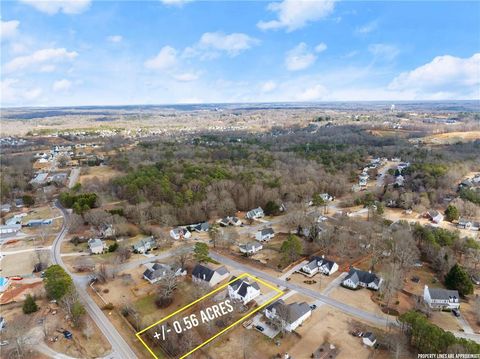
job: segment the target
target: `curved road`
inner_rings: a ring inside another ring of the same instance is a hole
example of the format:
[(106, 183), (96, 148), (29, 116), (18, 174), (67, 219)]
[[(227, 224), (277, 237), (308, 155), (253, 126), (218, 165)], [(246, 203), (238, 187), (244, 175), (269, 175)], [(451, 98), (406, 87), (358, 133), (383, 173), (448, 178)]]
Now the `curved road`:
[(135, 359), (137, 356), (98, 306), (88, 294), (86, 288), (88, 284), (88, 277), (75, 275), (70, 272), (63, 262), (61, 255), (61, 245), (68, 231), (68, 221), (69, 213), (56, 201), (55, 206), (62, 212), (63, 220), (63, 225), (60, 231), (54, 241), (51, 248), (51, 254), (52, 262), (59, 265), (72, 277), (74, 284), (87, 312), (108, 341), (112, 348), (112, 353), (104, 358), (115, 359)]

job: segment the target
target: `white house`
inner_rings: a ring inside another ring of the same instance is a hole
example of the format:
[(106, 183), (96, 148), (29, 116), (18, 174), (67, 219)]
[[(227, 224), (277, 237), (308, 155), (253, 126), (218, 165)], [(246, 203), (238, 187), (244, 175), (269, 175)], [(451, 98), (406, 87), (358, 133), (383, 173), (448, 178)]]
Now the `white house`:
[(268, 241), (274, 237), (274, 230), (271, 228), (265, 228), (256, 232), (255, 237), (256, 240), (259, 241), (263, 242), (264, 241)]
[(318, 272), (322, 273), (326, 275), (330, 275), (334, 273), (338, 270), (338, 264), (333, 261), (324, 258), (324, 256), (320, 257), (315, 256), (311, 258), (310, 262), (305, 265), (300, 270), (311, 276)]
[(371, 272), (362, 271), (354, 268), (351, 268), (348, 274), (345, 278), (342, 283), (345, 286), (349, 288), (356, 289), (360, 286), (360, 287), (364, 287), (375, 290), (379, 289), (383, 280), (383, 279), (379, 277), (375, 274)]
[(405, 180), (404, 177), (401, 175), (400, 175), (395, 178), (394, 186), (395, 185), (399, 187), (405, 186), (404, 185)]
[(94, 254), (99, 254), (103, 253), (106, 249), (106, 243), (103, 241), (97, 238), (92, 238), (88, 240), (88, 245), (91, 253)]
[(424, 291), (424, 300), (427, 305), (433, 309), (458, 309), (460, 306), (459, 298), (459, 294), (457, 290), (451, 290), (436, 288), (430, 288), (425, 284)]
[(191, 236), (191, 232), (189, 231), (185, 228), (181, 227), (178, 227), (171, 230), (170, 233), (171, 238), (176, 239), (174, 240), (185, 239), (189, 239)]
[(264, 212), (262, 208), (260, 207), (258, 207), (247, 212), (245, 216), (248, 219), (256, 219), (264, 217)]
[(376, 339), (375, 335), (371, 332), (367, 332), (363, 334), (362, 339), (363, 344), (367, 345), (365, 346), (373, 347), (376, 343), (377, 340)]
[(20, 231), (22, 227), (21, 224), (14, 224), (12, 225), (0, 225), (0, 234), (1, 236), (8, 235), (13, 235)]
[(228, 278), (229, 274), (228, 270), (223, 266), (216, 269), (211, 269), (207, 267), (200, 264), (197, 264), (194, 268), (192, 274), (192, 280), (195, 282), (202, 282), (206, 283), (211, 287), (212, 287), (224, 280)]
[(439, 212), (435, 210), (431, 210), (427, 212), (427, 218), (428, 218), (433, 222), (438, 224), (439, 223), (444, 219), (443, 215)]
[(157, 243), (153, 237), (149, 237), (142, 239), (133, 245), (133, 252), (138, 253), (142, 254), (154, 249), (158, 248), (158, 247)]
[(330, 195), (327, 193), (323, 193), (321, 194), (320, 195), (320, 196), (324, 202), (334, 201), (333, 200), (334, 198)]
[(458, 221), (457, 227), (463, 229), (470, 229), (472, 226), (472, 221), (469, 220), (464, 218), (460, 218)]
[(257, 297), (261, 294), (259, 286), (255, 281), (251, 283), (245, 279), (242, 279), (234, 277), (233, 276), (230, 281), (233, 282), (228, 285), (228, 294), (231, 299), (237, 301), (241, 301), (245, 305)]
[(248, 254), (253, 254), (263, 249), (263, 245), (261, 243), (255, 242), (250, 242), (248, 243), (239, 245), (240, 251), (241, 253)]
[(283, 300), (279, 299), (279, 300), (270, 305), (266, 307), (265, 311), (265, 315), (268, 319), (273, 320), (280, 320), (283, 324), (286, 330), (290, 332), (294, 331), (295, 329), (308, 319), (311, 315), (311, 309), (309, 305), (305, 302), (299, 303), (292, 303), (287, 305)]
[(225, 227), (230, 225), (235, 226), (240, 226), (242, 225), (242, 221), (237, 217), (233, 216), (227, 216), (217, 221), (221, 226), (225, 226)]

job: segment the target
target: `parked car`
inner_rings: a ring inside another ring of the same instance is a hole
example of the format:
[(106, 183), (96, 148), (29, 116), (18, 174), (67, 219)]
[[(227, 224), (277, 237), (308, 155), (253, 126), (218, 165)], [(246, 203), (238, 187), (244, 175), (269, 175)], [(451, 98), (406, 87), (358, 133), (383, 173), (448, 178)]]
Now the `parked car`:
[(3, 340), (5, 341), (0, 341), (0, 346), (5, 346), (9, 344), (9, 341), (7, 340)]
[(317, 305), (313, 304), (311, 306), (310, 304), (310, 309), (313, 310), (315, 310), (317, 307)]
[(265, 331), (264, 330), (264, 328), (262, 326), (258, 325), (256, 325), (255, 328), (261, 332)]
[(73, 337), (72, 333), (70, 331), (66, 330), (65, 331), (64, 329), (63, 334), (66, 339), (72, 339)]
[(460, 317), (460, 313), (458, 309), (452, 309), (453, 316), (454, 314), (456, 317)]

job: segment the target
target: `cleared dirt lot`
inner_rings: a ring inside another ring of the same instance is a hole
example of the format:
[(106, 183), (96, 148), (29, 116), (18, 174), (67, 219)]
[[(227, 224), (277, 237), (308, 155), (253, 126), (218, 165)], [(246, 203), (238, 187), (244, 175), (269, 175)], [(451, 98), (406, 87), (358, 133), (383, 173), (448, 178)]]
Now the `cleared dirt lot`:
[(26, 252), (8, 255), (4, 256), (0, 262), (1, 274), (3, 276), (14, 276), (18, 275), (23, 276), (28, 276), (32, 275), (33, 268), (35, 260), (35, 256), (34, 251)]
[[(388, 317), (381, 311), (381, 308), (376, 303), (372, 301), (371, 296), (376, 294), (370, 290), (364, 288), (356, 290), (352, 290), (339, 286), (331, 292), (330, 297), (334, 299), (338, 300), (344, 303), (380, 316)], [(391, 316), (391, 320), (395, 320), (395, 318)]]
[(301, 337), (287, 352), (295, 358), (308, 358), (319, 346), (325, 342), (329, 342), (335, 345), (340, 350), (338, 358), (343, 358), (347, 359), (356, 358), (368, 358), (371, 353), (371, 349), (366, 348), (362, 343), (361, 338), (354, 337), (349, 334), (349, 329), (351, 318), (341, 313), (326, 306), (322, 306), (312, 312), (312, 316), (300, 327), (297, 330)]
[(106, 181), (119, 176), (123, 175), (123, 173), (115, 170), (108, 166), (93, 166), (91, 167), (87, 167), (82, 170), (79, 181), (82, 185), (96, 177), (99, 181)]

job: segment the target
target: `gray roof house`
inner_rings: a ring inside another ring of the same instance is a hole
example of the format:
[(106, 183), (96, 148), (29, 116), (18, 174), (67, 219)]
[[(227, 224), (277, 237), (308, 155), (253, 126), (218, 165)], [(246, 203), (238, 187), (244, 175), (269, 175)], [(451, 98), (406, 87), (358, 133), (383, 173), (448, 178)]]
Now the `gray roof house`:
[(143, 272), (143, 278), (148, 281), (152, 284), (162, 279), (169, 273), (173, 273), (177, 276), (181, 276), (186, 275), (186, 271), (181, 268), (175, 268), (169, 265), (160, 263), (156, 263), (152, 264), (147, 265), (147, 269)]
[(263, 245), (261, 243), (257, 242), (250, 242), (248, 243), (239, 245), (240, 251), (245, 254), (252, 254), (257, 252), (263, 249)]
[(153, 237), (151, 237), (153, 236), (142, 239), (133, 245), (133, 252), (142, 254), (147, 252), (152, 249), (156, 249), (158, 247), (157, 243)]
[(458, 309), (460, 306), (459, 298), (459, 294), (457, 290), (450, 290), (438, 288), (430, 288), (425, 284), (424, 291), (424, 300), (427, 305), (433, 309)]
[(299, 303), (295, 302), (287, 305), (281, 298), (279, 300), (270, 305), (266, 307), (265, 312), (265, 316), (269, 319), (273, 320), (278, 319), (282, 321), (287, 331), (292, 332), (307, 319), (311, 316), (311, 309), (309, 305), (305, 302)]
[(208, 267), (201, 264), (197, 264), (194, 268), (192, 272), (192, 280), (195, 282), (201, 282), (208, 283), (209, 286), (212, 287), (224, 280), (227, 279), (230, 273), (228, 271), (224, 266), (214, 269)]
[(190, 231), (202, 232), (206, 232), (209, 230), (210, 226), (208, 222), (204, 222), (200, 223), (187, 226), (187, 229)]
[(383, 280), (383, 279), (379, 277), (375, 274), (369, 271), (368, 272), (359, 270), (355, 268), (351, 268), (348, 274), (345, 278), (342, 283), (345, 286), (349, 288), (356, 289), (360, 286), (360, 287), (364, 287), (375, 290), (378, 290)]
[(274, 237), (274, 231), (271, 227), (269, 228), (265, 228), (260, 230), (256, 232), (255, 237), (256, 240), (259, 241), (267, 241)]
[(248, 219), (257, 219), (263, 217), (264, 217), (264, 212), (262, 208), (260, 207), (258, 207), (247, 212), (245, 217)]
[(97, 238), (92, 238), (88, 240), (88, 245), (91, 253), (94, 254), (98, 254), (103, 253), (106, 248), (106, 246), (105, 242)]

